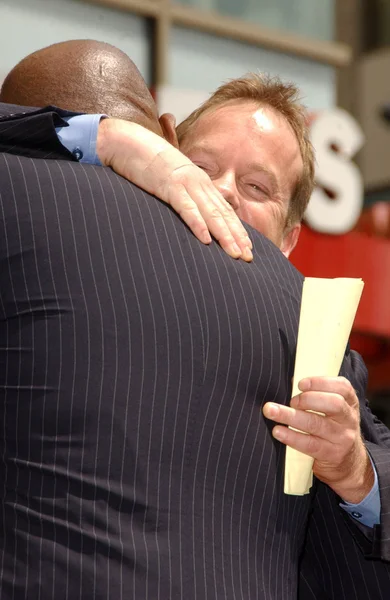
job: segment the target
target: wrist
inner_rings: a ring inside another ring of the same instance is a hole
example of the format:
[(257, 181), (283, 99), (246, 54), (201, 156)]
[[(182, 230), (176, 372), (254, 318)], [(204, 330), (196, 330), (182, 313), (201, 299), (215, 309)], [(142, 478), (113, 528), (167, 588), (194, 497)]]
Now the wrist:
[(167, 184), (169, 185), (169, 179), (175, 170), (186, 165), (192, 165), (190, 160), (163, 138), (135, 123), (110, 118), (101, 121), (99, 126), (96, 147), (96, 152), (99, 159), (104, 166), (112, 167), (115, 171), (148, 192), (159, 196)]
[(112, 137), (114, 133), (113, 127), (112, 127), (114, 119), (109, 118), (105, 118), (100, 121), (97, 133), (96, 146), (96, 154), (98, 158), (103, 166), (110, 166), (111, 158), (111, 154), (113, 150), (113, 142)]
[(96, 150), (98, 158), (104, 166), (111, 167), (118, 173), (147, 191), (150, 191), (150, 187), (155, 184), (152, 180), (150, 168), (157, 156), (170, 145), (163, 139), (136, 123), (112, 118), (101, 120), (98, 131)]
[(358, 460), (351, 476), (337, 483), (330, 486), (337, 495), (345, 502), (353, 504), (359, 504), (367, 497), (373, 487), (375, 480), (375, 476), (371, 461), (365, 447), (364, 449), (364, 455)]
[(170, 143), (166, 142), (166, 146), (159, 151), (155, 153), (152, 159), (146, 167), (143, 174), (145, 185), (151, 189), (152, 193), (162, 198), (166, 195), (166, 190), (169, 186), (171, 182), (173, 174), (184, 167), (196, 167), (193, 163), (178, 150), (171, 145)]

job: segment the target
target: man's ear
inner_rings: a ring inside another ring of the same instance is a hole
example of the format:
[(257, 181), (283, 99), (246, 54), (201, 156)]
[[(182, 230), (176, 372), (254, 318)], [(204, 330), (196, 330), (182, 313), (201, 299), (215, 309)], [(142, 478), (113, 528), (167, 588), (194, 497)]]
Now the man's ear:
[(175, 147), (179, 148), (178, 138), (176, 132), (176, 120), (173, 114), (169, 113), (166, 113), (160, 116), (159, 121), (161, 128), (162, 128), (165, 139)]
[(290, 254), (297, 244), (301, 229), (301, 224), (299, 223), (287, 229), (283, 238), (281, 245), (281, 250), (285, 257), (289, 258)]

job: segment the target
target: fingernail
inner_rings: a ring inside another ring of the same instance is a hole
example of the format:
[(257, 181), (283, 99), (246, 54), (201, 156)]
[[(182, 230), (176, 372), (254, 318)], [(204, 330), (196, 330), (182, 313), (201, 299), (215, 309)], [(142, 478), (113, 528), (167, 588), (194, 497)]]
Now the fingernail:
[(275, 428), (274, 428), (272, 433), (275, 438), (280, 441), (284, 441), (286, 438), (286, 433), (284, 428), (277, 427)]
[(266, 416), (270, 418), (274, 418), (278, 416), (279, 412), (279, 407), (275, 404), (271, 403), (267, 403), (267, 404), (265, 407), (265, 412)]
[(239, 256), (241, 256), (242, 252), (238, 245), (235, 243), (234, 242), (231, 246), (232, 251)]
[(247, 236), (245, 241), (246, 241), (247, 244), (250, 249), (253, 249), (253, 245), (252, 242), (248, 236)]
[(201, 241), (206, 244), (207, 244), (211, 243), (212, 239), (209, 233), (205, 232), (201, 237)]
[(307, 391), (311, 389), (311, 380), (308, 378), (304, 378), (306, 379), (303, 379), (299, 382), (298, 387), (302, 392), (305, 391)]
[(245, 260), (249, 261), (253, 260), (253, 255), (249, 247), (245, 247), (242, 253), (242, 258)]

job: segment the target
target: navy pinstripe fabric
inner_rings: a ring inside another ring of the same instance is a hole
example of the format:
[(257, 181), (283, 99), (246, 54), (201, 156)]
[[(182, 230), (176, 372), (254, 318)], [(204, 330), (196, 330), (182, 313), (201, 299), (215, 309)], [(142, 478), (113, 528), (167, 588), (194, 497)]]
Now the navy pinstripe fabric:
[(49, 106), (43, 109), (35, 109), (0, 103), (0, 151), (15, 154), (21, 154), (27, 157), (76, 160), (71, 153), (62, 146), (55, 131), (55, 127), (66, 126), (67, 124), (62, 117), (76, 115), (76, 113)]
[[(374, 534), (366, 527), (357, 528), (353, 522), (343, 511), (337, 510), (337, 499), (328, 487), (317, 482), (317, 491), (312, 514), (310, 518), (304, 553), (300, 567), (300, 576), (299, 599), (304, 600), (386, 600), (390, 592), (390, 562), (388, 538), (387, 534), (389, 519), (388, 509), (390, 484), (389, 477), (390, 466), (389, 462), (390, 432), (371, 412), (366, 405), (361, 412), (361, 424), (366, 443), (379, 475), (382, 508), (381, 517), (381, 527), (377, 527)], [(360, 397), (364, 394), (365, 368), (359, 356), (352, 351), (345, 361), (342, 374), (348, 377), (353, 371), (362, 387), (356, 387)]]
[[(0, 586), (2, 599), (55, 600), (229, 599), (290, 600), (297, 598), (299, 561), (306, 544), (316, 539), (317, 513), (337, 521), (355, 556), (357, 544), (332, 495), (318, 487), (308, 497), (290, 497), (282, 494), (284, 450), (271, 436), (271, 425), (260, 416), (263, 401), (289, 402), (302, 278), (271, 242), (251, 230), (256, 260), (250, 265), (232, 260), (215, 244), (208, 248), (198, 242), (169, 208), (106, 169), (71, 162), (64, 160), (39, 160), (8, 154), (0, 154), (0, 397), (1, 549)], [(304, 595), (327, 574), (318, 570), (321, 550), (303, 561), (301, 590)], [(14, 140), (23, 135), (23, 118), (0, 119), (0, 134), (12, 124)], [(349, 357), (345, 367), (357, 387), (363, 380)]]

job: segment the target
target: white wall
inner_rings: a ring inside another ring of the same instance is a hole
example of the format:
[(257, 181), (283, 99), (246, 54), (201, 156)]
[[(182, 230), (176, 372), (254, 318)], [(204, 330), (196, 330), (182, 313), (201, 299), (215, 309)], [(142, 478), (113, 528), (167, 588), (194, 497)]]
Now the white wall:
[[(0, 0), (0, 81), (19, 60), (31, 52), (55, 42), (68, 39), (91, 38), (109, 42), (119, 47), (133, 59), (148, 82), (151, 83), (150, 58), (151, 39), (147, 20), (126, 12), (113, 10), (76, 0)], [(169, 87), (189, 91), (188, 113), (194, 108), (211, 92), (225, 80), (239, 76), (251, 70), (258, 70), (280, 75), (283, 79), (295, 81), (302, 91), (304, 102), (313, 110), (332, 107), (335, 103), (335, 69), (310, 61), (187, 29), (175, 27), (172, 32), (169, 51)], [(168, 102), (173, 102), (172, 95), (167, 94)], [(164, 104), (163, 111), (170, 107)]]
[(242, 43), (213, 36), (201, 32), (175, 27), (170, 42), (170, 85), (179, 88), (200, 91), (208, 93), (215, 90), (217, 86), (228, 79), (238, 77), (249, 71), (260, 71), (278, 75), (285, 80), (292, 81), (298, 85), (302, 92), (303, 101), (310, 109), (316, 110), (334, 107), (336, 99), (335, 69), (312, 61), (259, 48)]
[(0, 81), (17, 62), (25, 56), (38, 49), (62, 40), (91, 38), (111, 43), (126, 52), (134, 61), (148, 82), (150, 82), (150, 60), (147, 21), (129, 13), (106, 9), (106, 8), (72, 0), (0, 0)]
[(227, 15), (239, 18), (271, 28), (288, 31), (297, 34), (318, 39), (330, 40), (334, 38), (335, 18), (335, 6), (336, 0), (176, 0), (183, 4), (189, 5), (208, 10), (219, 11)]

